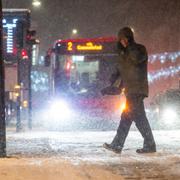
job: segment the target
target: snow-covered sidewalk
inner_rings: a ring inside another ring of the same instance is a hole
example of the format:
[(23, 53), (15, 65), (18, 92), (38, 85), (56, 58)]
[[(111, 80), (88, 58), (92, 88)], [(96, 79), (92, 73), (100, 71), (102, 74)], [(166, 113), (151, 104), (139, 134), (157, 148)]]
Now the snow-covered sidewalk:
[(131, 131), (126, 142), (125, 148), (121, 155), (117, 155), (102, 148), (102, 144), (106, 141), (107, 142), (111, 141), (115, 133), (111, 131), (97, 132), (93, 131), (89, 132), (49, 132), (45, 131), (39, 132), (26, 132), (17, 134), (15, 133), (7, 133), (7, 149), (8, 155), (13, 158), (7, 159), (0, 159), (0, 179), (6, 180), (10, 174), (17, 176), (17, 180), (26, 179), (60, 179), (106, 179), (122, 179), (123, 176), (127, 179), (180, 179), (180, 130), (176, 131), (154, 131), (155, 138), (157, 143), (157, 153), (140, 155), (135, 152), (136, 148), (141, 147), (143, 142), (139, 133), (135, 131)]

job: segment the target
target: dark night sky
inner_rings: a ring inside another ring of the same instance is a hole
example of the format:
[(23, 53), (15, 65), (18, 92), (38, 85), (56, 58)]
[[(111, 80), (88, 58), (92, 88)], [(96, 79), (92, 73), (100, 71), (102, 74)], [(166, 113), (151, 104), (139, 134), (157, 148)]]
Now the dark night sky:
[(135, 31), (135, 36), (138, 42), (145, 44), (150, 52), (173, 51), (180, 50), (180, 0), (41, 0), (42, 4), (42, 8), (32, 8), (32, 0), (2, 0), (5, 7), (5, 1), (8, 8), (30, 8), (32, 11), (33, 27), (38, 30), (38, 35), (41, 41), (42, 50), (46, 50), (52, 44), (54, 40), (61, 38), (69, 38), (71, 35), (71, 31), (73, 28), (77, 28), (79, 32), (79, 37), (89, 37), (109, 36), (116, 35), (120, 27), (127, 26), (127, 25), (133, 27)]

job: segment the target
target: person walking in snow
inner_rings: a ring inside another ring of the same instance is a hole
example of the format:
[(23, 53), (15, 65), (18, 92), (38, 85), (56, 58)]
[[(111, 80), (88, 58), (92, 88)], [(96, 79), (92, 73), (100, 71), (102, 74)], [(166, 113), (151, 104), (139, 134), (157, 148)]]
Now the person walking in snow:
[[(145, 113), (144, 104), (143, 99), (148, 96), (148, 86), (147, 71), (148, 57), (146, 49), (144, 46), (135, 42), (134, 37), (133, 31), (129, 27), (125, 27), (119, 30), (118, 37), (118, 47), (119, 59), (117, 67), (117, 72), (114, 73), (111, 79), (112, 87), (113, 83), (120, 79), (121, 83), (120, 84), (120, 89), (125, 88), (126, 101), (127, 105), (127, 109), (123, 112), (121, 116), (121, 120), (115, 136), (113, 140), (110, 144), (104, 143), (103, 147), (109, 150), (113, 151), (117, 153), (121, 153), (127, 136), (132, 123), (134, 121), (137, 128), (141, 134), (144, 140), (143, 148), (137, 149), (136, 153), (149, 153), (156, 152), (156, 146), (152, 131)], [(108, 90), (111, 88), (106, 88), (102, 90), (102, 95), (114, 94)]]

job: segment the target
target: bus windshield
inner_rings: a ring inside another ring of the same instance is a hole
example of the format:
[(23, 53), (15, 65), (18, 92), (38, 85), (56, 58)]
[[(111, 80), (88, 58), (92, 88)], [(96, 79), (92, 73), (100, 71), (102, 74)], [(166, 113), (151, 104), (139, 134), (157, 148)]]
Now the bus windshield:
[(56, 58), (55, 81), (55, 88), (56, 94), (60, 93), (60, 94), (64, 93), (68, 94), (70, 93), (77, 96), (79, 95), (82, 96), (97, 96), (100, 94), (100, 90), (105, 87), (109, 85), (109, 81), (110, 77), (115, 70), (116, 65), (117, 61), (117, 56), (115, 55), (60, 55)]

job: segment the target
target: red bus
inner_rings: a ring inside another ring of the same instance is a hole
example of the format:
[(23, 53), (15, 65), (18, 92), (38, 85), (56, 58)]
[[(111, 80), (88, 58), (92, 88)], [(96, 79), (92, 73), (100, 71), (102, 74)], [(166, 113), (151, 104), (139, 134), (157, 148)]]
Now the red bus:
[[(91, 114), (90, 119), (93, 115), (97, 117), (101, 116), (101, 118), (107, 119), (108, 112), (112, 117), (112, 111), (119, 111), (120, 102), (119, 100), (119, 96), (110, 96), (102, 97), (100, 92), (103, 88), (108, 86), (111, 83), (109, 82), (111, 75), (115, 72), (116, 65), (118, 58), (117, 47), (117, 43), (116, 38), (109, 37), (111, 38), (77, 39), (59, 40), (54, 43), (53, 48), (49, 50), (46, 56), (45, 61), (45, 65), (49, 67), (50, 71), (50, 92), (51, 96), (57, 99), (61, 98), (66, 99), (66, 102), (70, 102), (72, 110), (77, 109)], [(56, 109), (60, 112), (59, 108)]]

